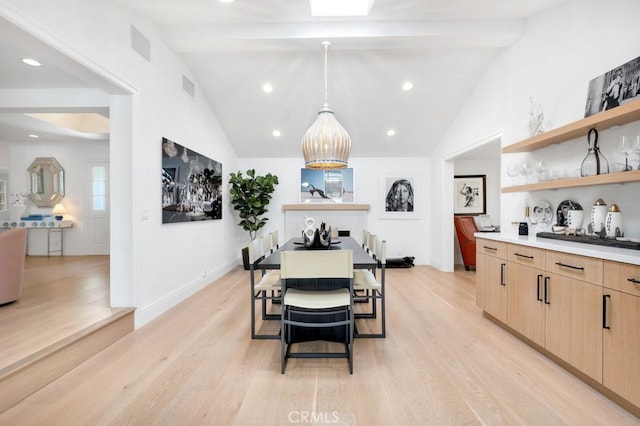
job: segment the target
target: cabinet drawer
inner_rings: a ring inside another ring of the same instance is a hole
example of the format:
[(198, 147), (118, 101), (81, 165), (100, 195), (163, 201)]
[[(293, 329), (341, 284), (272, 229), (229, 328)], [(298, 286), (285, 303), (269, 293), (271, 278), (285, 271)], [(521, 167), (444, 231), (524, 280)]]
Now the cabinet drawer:
[(508, 261), (529, 266), (539, 269), (545, 269), (545, 250), (531, 247), (514, 244), (509, 244), (508, 249)]
[(640, 296), (640, 266), (611, 261), (604, 261), (604, 285), (605, 287), (636, 296)]
[(491, 256), (503, 259), (507, 259), (507, 243), (484, 239), (476, 238), (476, 253), (478, 254), (482, 253)]
[(603, 260), (599, 259), (553, 251), (546, 251), (546, 270), (559, 275), (587, 282), (598, 285), (602, 285), (603, 279)]

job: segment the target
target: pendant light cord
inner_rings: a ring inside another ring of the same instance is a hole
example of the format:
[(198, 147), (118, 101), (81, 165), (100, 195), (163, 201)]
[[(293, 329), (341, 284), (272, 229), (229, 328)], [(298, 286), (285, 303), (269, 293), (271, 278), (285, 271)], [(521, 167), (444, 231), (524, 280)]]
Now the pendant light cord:
[(327, 65), (328, 49), (330, 42), (329, 41), (325, 41), (321, 44), (324, 46), (324, 102), (326, 106), (328, 103), (328, 69)]

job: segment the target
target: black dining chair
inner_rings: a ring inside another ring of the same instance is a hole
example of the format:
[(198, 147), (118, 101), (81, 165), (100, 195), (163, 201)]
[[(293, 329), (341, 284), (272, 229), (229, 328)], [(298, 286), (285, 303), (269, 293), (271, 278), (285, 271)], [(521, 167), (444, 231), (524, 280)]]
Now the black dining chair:
[[(282, 301), (281, 320), (281, 373), (284, 374), (288, 358), (348, 358), (349, 372), (353, 374), (353, 338), (354, 326), (353, 303), (353, 250), (296, 250), (281, 252)], [(292, 341), (292, 327), (311, 328), (345, 327), (344, 352), (310, 352), (292, 351), (292, 345), (297, 344)], [(318, 281), (328, 279), (337, 280), (345, 284), (344, 287), (324, 290), (318, 285)], [(304, 289), (302, 283), (309, 283), (313, 290)]]

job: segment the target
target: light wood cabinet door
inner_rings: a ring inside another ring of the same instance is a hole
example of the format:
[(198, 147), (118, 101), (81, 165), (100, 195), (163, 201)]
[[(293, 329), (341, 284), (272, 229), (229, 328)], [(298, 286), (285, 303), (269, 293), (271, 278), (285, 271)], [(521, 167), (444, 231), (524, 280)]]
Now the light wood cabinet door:
[(506, 261), (496, 257), (480, 253), (477, 253), (476, 260), (476, 304), (484, 311), (505, 324), (507, 320), (507, 310)]
[(507, 324), (512, 328), (544, 348), (545, 340), (545, 316), (543, 287), (544, 283), (544, 271), (514, 262), (509, 262), (507, 270), (508, 306)]
[(602, 299), (603, 290), (600, 286), (576, 280), (550, 273), (545, 297), (546, 317), (546, 349), (597, 381), (602, 383)]
[(606, 313), (602, 326), (609, 327), (603, 330), (604, 361), (603, 368), (603, 384), (610, 389), (636, 406), (640, 406), (640, 297), (635, 296), (617, 291), (605, 289)]

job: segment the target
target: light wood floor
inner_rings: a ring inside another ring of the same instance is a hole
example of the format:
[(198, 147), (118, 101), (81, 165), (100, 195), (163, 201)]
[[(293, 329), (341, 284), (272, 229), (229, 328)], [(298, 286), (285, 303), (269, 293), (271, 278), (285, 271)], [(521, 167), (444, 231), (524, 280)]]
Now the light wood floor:
[(17, 301), (0, 307), (0, 376), (51, 351), (75, 336), (82, 333), (89, 326), (109, 318), (118, 310), (109, 307), (109, 256), (63, 257), (27, 256), (25, 262), (23, 294)]
[(387, 270), (388, 329), (386, 339), (356, 339), (355, 344), (354, 375), (349, 375), (346, 359), (290, 360), (285, 375), (280, 375), (279, 340), (250, 340), (247, 272), (238, 268), (158, 319), (127, 336), (1, 415), (1, 425), (62, 424), (132, 424), (275, 425), (308, 423), (378, 425), (541, 424), (610, 425), (639, 424), (640, 421), (481, 315), (475, 304), (474, 272), (442, 273), (428, 266), (409, 269)]

